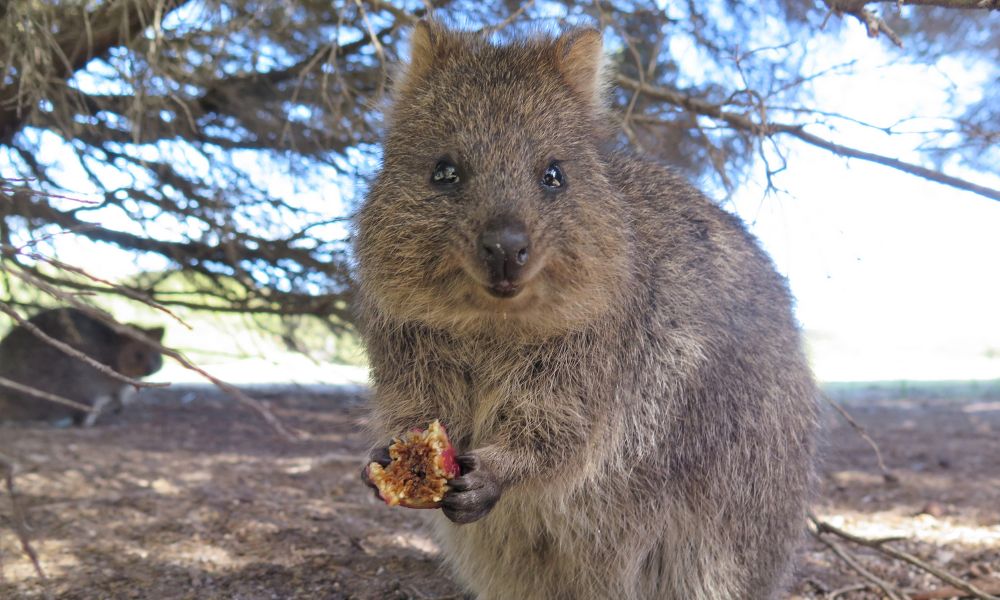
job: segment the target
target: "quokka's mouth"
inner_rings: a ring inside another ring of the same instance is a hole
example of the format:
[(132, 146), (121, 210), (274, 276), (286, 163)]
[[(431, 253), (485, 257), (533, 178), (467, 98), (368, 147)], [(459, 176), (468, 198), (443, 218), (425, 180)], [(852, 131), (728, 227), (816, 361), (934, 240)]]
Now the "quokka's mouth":
[(505, 280), (485, 287), (487, 292), (494, 297), (504, 299), (512, 298), (518, 295), (521, 291), (522, 287), (509, 281)]

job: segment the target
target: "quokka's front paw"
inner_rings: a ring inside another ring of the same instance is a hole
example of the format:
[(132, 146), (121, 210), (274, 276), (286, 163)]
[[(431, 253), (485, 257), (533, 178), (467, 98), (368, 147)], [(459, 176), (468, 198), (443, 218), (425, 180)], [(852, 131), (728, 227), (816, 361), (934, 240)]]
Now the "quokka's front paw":
[(363, 484), (373, 490), (374, 495), (377, 499), (381, 499), (378, 488), (371, 480), (369, 476), (369, 465), (373, 462), (377, 463), (383, 467), (387, 467), (391, 461), (388, 446), (384, 446), (373, 448), (369, 454), (368, 459), (362, 467), (360, 474)]
[(457, 524), (471, 523), (483, 518), (492, 510), (502, 494), (502, 486), (494, 473), (482, 466), (478, 456), (474, 454), (467, 454), (456, 457), (461, 470), (462, 476), (448, 481), (449, 490), (443, 498), (442, 509), (446, 517)]

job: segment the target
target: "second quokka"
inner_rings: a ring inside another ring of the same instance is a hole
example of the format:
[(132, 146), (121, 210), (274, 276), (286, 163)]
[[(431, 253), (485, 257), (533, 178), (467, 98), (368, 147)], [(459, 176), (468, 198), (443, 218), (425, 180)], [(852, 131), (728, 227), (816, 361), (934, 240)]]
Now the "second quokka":
[[(40, 391), (54, 394), (93, 408), (92, 413), (78, 410), (29, 394), (0, 386), (0, 420), (40, 420), (57, 421), (67, 418), (78, 424), (92, 425), (105, 406), (119, 411), (134, 391), (131, 387), (58, 348), (36, 335), (26, 325), (17, 325), (0, 342), (0, 376)], [(51, 338), (65, 343), (100, 363), (128, 377), (138, 378), (150, 375), (162, 368), (162, 355), (152, 344), (120, 333), (101, 319), (76, 308), (61, 308), (41, 311), (26, 322)], [(145, 329), (132, 326), (152, 342), (159, 342), (165, 333), (162, 327)]]
[(498, 44), (479, 34), (455, 32), (424, 21), (412, 33), (411, 60), (397, 83), (384, 146), (383, 166), (358, 216), (356, 242), (360, 279), (359, 309), (374, 379), (374, 422), (381, 441), (437, 418), (445, 422), (464, 468), (431, 520), (456, 578), (482, 599), (588, 600), (592, 599), (761, 600), (776, 597), (801, 534), (812, 480), (817, 391), (804, 357), (785, 282), (742, 224), (666, 168), (615, 146), (605, 101), (601, 35), (593, 29), (575, 29), (555, 38), (540, 36)]

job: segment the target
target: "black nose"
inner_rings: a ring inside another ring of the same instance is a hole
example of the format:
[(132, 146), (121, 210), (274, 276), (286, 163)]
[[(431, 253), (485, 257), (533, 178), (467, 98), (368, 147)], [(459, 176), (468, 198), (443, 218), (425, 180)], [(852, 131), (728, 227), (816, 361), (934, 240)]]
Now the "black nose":
[(492, 287), (513, 287), (519, 280), (530, 258), (530, 242), (525, 226), (519, 221), (508, 219), (502, 219), (489, 223), (479, 237), (479, 252), (480, 258), (486, 266)]

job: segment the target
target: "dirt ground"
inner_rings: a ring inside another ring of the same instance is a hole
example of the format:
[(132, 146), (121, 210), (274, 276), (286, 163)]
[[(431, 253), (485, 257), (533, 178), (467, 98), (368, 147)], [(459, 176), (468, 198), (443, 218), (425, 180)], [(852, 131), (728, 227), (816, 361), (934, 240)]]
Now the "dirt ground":
[[(357, 474), (365, 447), (363, 393), (304, 390), (253, 394), (268, 401), (282, 421), (313, 434), (307, 442), (289, 442), (276, 435), (258, 416), (212, 388), (144, 390), (138, 404), (90, 429), (0, 425), (0, 451), (18, 462), (17, 492), (46, 580), (39, 579), (12, 529), (16, 519), (8, 494), (0, 491), (0, 598), (33, 598), (270, 599), (463, 599), (442, 568), (434, 542), (423, 533), (415, 511), (384, 508), (359, 484)], [(833, 413), (827, 415), (822, 488), (814, 509), (819, 517), (841, 528), (870, 537), (907, 536), (893, 545), (989, 587), (1000, 577), (1000, 394), (993, 388), (941, 394), (850, 393), (844, 404), (877, 441), (898, 483), (885, 483), (869, 445)], [(880, 599), (874, 588), (824, 546), (809, 536), (801, 550), (788, 598)], [(945, 586), (925, 573), (839, 540), (871, 572), (919, 598), (948, 597), (919, 595)]]

